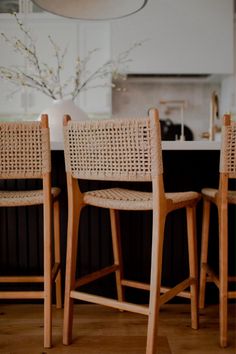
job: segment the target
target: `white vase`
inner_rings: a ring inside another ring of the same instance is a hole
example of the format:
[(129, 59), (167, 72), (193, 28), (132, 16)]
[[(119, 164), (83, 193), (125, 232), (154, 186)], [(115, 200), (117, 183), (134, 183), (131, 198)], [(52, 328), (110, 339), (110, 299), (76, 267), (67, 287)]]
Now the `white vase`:
[(42, 113), (43, 114), (48, 114), (50, 133), (50, 140), (53, 142), (62, 142), (63, 140), (63, 118), (65, 114), (66, 114), (70, 115), (72, 120), (80, 120), (80, 121), (89, 119), (87, 114), (82, 110), (70, 99), (63, 99), (59, 100), (54, 100), (51, 105), (51, 106), (46, 109), (40, 113), (40, 117)]

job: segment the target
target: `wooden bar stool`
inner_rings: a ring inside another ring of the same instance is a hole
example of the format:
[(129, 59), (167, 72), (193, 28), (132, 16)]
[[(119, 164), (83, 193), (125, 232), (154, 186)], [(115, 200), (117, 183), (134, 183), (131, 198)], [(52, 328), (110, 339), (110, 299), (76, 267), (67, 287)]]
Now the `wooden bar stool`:
[[(228, 204), (232, 204), (236, 205), (236, 191), (228, 190), (229, 179), (236, 179), (236, 122), (232, 122), (230, 115), (226, 114), (223, 118), (221, 151), (220, 156), (220, 170), (219, 185), (218, 189), (208, 188), (202, 189), (203, 205), (202, 241), (201, 258), (200, 285), (200, 291), (199, 304), (200, 308), (204, 308), (205, 304), (205, 296), (206, 282), (213, 282), (219, 289), (219, 295), (220, 315), (219, 319), (220, 325), (220, 344), (223, 348), (227, 346), (227, 332), (228, 312), (227, 314), (228, 299), (236, 299), (236, 291), (229, 291), (228, 286), (228, 281), (236, 281), (236, 277), (228, 277)], [(218, 210), (219, 230), (219, 276), (215, 273), (208, 263), (208, 245), (209, 235), (210, 211), (211, 203), (215, 204)]]
[[(192, 328), (198, 328), (198, 320), (197, 257), (195, 227), (195, 209), (201, 194), (194, 192), (164, 193), (160, 124), (157, 110), (151, 109), (148, 117), (133, 119), (123, 119), (77, 122), (71, 121), (69, 115), (64, 118), (64, 140), (68, 195), (68, 223), (65, 296), (63, 342), (66, 346), (72, 342), (73, 299), (77, 299), (146, 315), (148, 319), (146, 354), (156, 354), (159, 311), (160, 306), (177, 295), (191, 299), (191, 306)], [(118, 210), (153, 210), (151, 270), (151, 284), (146, 284), (129, 279), (125, 279), (122, 265), (121, 242), (121, 236), (119, 230)], [(110, 215), (114, 261), (112, 265), (103, 269), (76, 279), (76, 271), (79, 219), (82, 208), (88, 205), (109, 209)], [(171, 289), (161, 288), (162, 258), (165, 221), (168, 213), (181, 208), (186, 208), (188, 237), (189, 263), (190, 271), (188, 277)], [(152, 185), (152, 193), (126, 189), (121, 187), (90, 191), (81, 193), (78, 183), (78, 179), (84, 179), (114, 181), (150, 181)], [(79, 290), (81, 286), (114, 272), (116, 276), (117, 294), (118, 300), (90, 294)], [(149, 306), (125, 302), (124, 287), (132, 287), (150, 291)]]
[[(0, 191), (0, 207), (14, 207), (38, 205), (43, 204), (43, 226), (44, 230), (43, 249), (44, 275), (18, 276), (0, 276), (0, 283), (43, 283), (43, 290), (5, 291), (0, 291), (0, 299), (44, 299), (44, 347), (47, 348), (51, 347), (52, 341), (52, 282), (56, 281), (56, 304), (59, 309), (62, 305), (61, 295), (60, 243), (59, 210), (59, 202), (58, 197), (61, 189), (55, 187), (51, 188), (51, 156), (49, 135), (48, 120), (47, 115), (42, 115), (41, 121), (0, 123), (0, 179), (38, 179), (42, 180), (42, 189), (38, 190), (12, 191), (8, 191), (4, 190)], [(54, 235), (54, 257), (52, 254), (52, 205), (53, 207)]]

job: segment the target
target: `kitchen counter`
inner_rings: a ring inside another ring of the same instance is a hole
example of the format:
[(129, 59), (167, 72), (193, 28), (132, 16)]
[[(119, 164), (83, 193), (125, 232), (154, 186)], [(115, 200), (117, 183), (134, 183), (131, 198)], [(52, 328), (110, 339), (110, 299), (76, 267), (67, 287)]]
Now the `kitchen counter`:
[(219, 150), (221, 145), (221, 141), (219, 141), (218, 141), (198, 140), (200, 141), (163, 141), (162, 144), (162, 149), (165, 150)]
[[(162, 144), (162, 149), (165, 150), (220, 150), (221, 141), (217, 141), (200, 140), (198, 140), (200, 141), (163, 141)], [(51, 143), (51, 146), (52, 150), (63, 150), (63, 143), (61, 142), (55, 142), (55, 141)]]

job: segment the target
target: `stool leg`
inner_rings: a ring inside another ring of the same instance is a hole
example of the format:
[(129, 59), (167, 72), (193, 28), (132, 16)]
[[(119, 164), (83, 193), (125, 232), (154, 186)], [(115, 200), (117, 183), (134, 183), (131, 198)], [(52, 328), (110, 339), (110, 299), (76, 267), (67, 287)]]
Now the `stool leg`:
[(207, 200), (203, 200), (203, 211), (202, 230), (201, 251), (200, 273), (200, 281), (199, 302), (199, 308), (202, 309), (205, 307), (205, 293), (206, 287), (207, 271), (206, 264), (207, 266), (208, 252), (209, 233), (210, 217), (210, 210), (211, 202)]
[(56, 284), (56, 308), (61, 310), (62, 306), (62, 300), (61, 279), (61, 266), (60, 245), (60, 210), (59, 201), (57, 200), (53, 202), (53, 206), (54, 214), (53, 212), (54, 218), (54, 256), (56, 265), (59, 266), (58, 272), (55, 280)]
[(222, 204), (219, 208), (219, 253), (220, 261), (219, 270), (220, 290), (219, 288), (220, 294), (220, 347), (227, 347), (227, 333), (228, 311), (228, 214), (227, 203), (224, 204), (226, 205)]
[(52, 211), (50, 197), (51, 199), (51, 192), (47, 186), (43, 188), (45, 189), (44, 196), (45, 201), (43, 206), (44, 220), (44, 348), (50, 348), (52, 343), (52, 270), (52, 256), (51, 258), (52, 252), (52, 234), (51, 230), (52, 222)]
[(114, 260), (114, 264), (118, 266), (119, 267), (117, 271), (115, 272), (116, 274), (116, 283), (118, 299), (120, 301), (124, 301), (124, 290), (121, 284), (121, 279), (123, 279), (123, 265), (122, 261), (121, 244), (120, 229), (119, 218), (119, 214), (117, 210), (111, 209), (110, 210), (111, 231), (112, 235), (113, 252)]
[(164, 238), (164, 232), (166, 215), (162, 211), (155, 213), (153, 211), (153, 225), (152, 244), (151, 267), (151, 275), (150, 292), (149, 311), (148, 322), (147, 339), (146, 354), (155, 354), (157, 347), (157, 334), (159, 318), (160, 298), (161, 277), (162, 271), (163, 242)]
[(79, 221), (82, 208), (82, 205), (79, 205), (75, 197), (71, 202), (68, 195), (69, 204), (68, 202), (68, 220), (67, 243), (66, 270), (65, 283), (65, 290), (64, 311), (63, 334), (63, 344), (68, 345), (71, 343), (72, 339), (73, 312), (73, 300), (70, 296), (70, 291), (75, 289), (76, 271), (77, 247), (78, 241), (78, 237)]
[(198, 271), (197, 252), (196, 229), (196, 207), (186, 207), (187, 217), (187, 224), (188, 244), (189, 264), (190, 276), (195, 282), (190, 286), (191, 308), (191, 325), (193, 329), (198, 329), (199, 322), (198, 309)]

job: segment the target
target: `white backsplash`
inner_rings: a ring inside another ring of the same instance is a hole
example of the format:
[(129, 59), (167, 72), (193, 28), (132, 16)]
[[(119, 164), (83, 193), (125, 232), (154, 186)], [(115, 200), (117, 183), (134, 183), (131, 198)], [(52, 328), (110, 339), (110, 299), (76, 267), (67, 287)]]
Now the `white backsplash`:
[[(145, 116), (150, 107), (157, 107), (159, 110), (161, 119), (171, 119), (175, 123), (181, 123), (181, 114), (179, 109), (173, 109), (168, 113), (165, 106), (158, 103), (162, 100), (179, 100), (187, 102), (184, 111), (184, 122), (193, 132), (195, 140), (200, 140), (202, 132), (207, 132), (209, 129), (210, 105), (211, 95), (213, 91), (216, 91), (219, 96), (220, 94), (220, 84), (214, 83), (169, 83), (147, 82), (136, 82), (133, 80), (127, 80), (121, 85), (125, 90), (125, 91), (113, 89), (112, 102), (112, 113), (113, 117), (135, 116)], [(215, 123), (221, 127), (221, 120), (217, 119)]]

